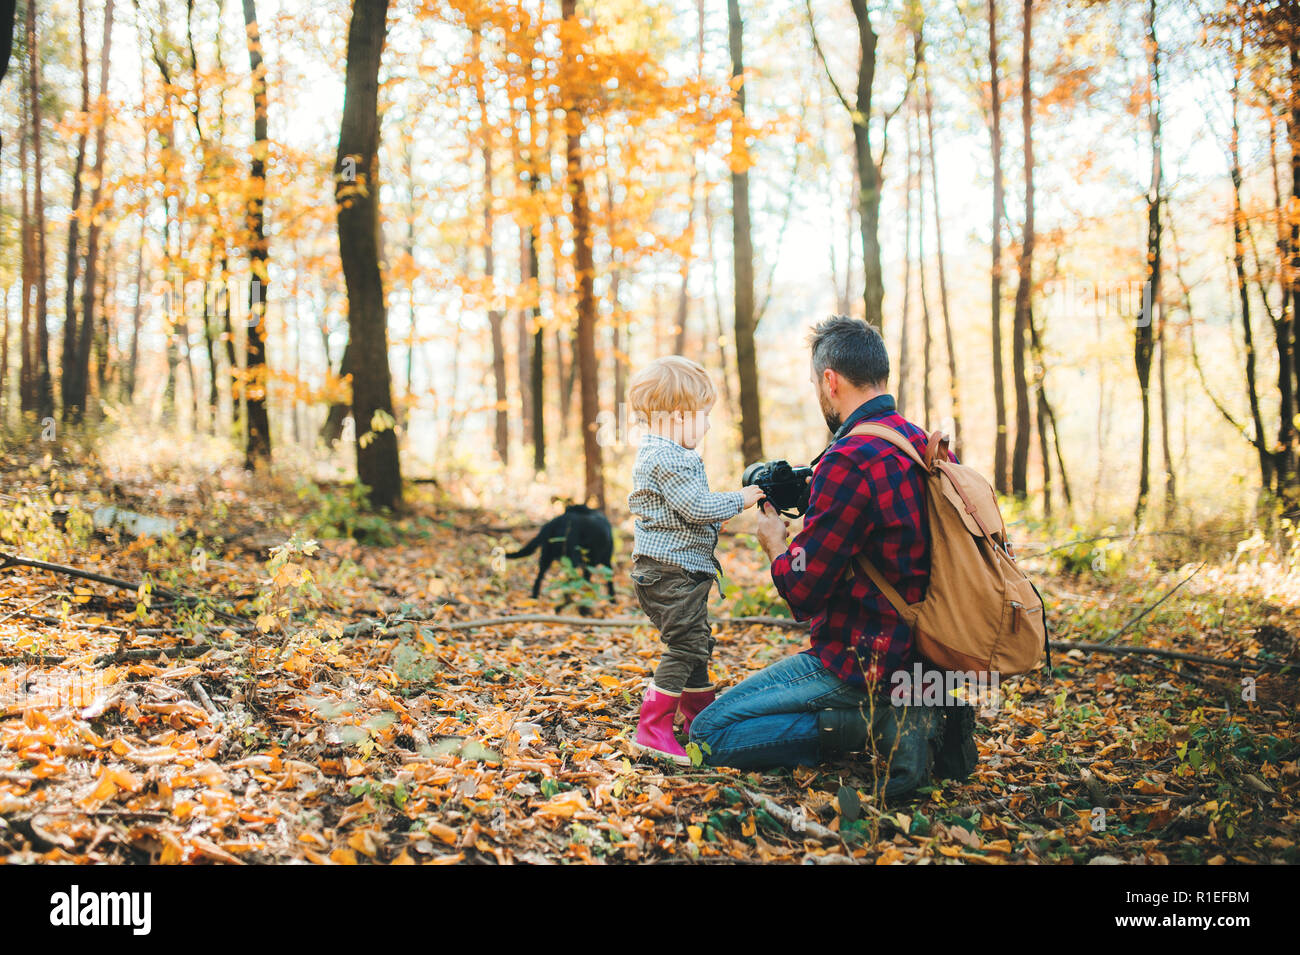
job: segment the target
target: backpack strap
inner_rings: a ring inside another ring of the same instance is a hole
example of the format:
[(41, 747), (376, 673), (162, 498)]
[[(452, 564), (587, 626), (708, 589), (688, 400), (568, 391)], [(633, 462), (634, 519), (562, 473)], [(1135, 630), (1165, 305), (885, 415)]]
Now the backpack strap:
[(933, 472), (936, 460), (949, 461), (949, 438), (943, 431), (934, 431), (928, 436), (925, 458), (925, 468)]
[(858, 425), (849, 432), (850, 435), (868, 435), (880, 438), (892, 444), (905, 453), (917, 464), (928, 472), (930, 468), (912, 443), (898, 431), (887, 426), (869, 423), (864, 423)]
[(909, 605), (886, 579), (876, 566), (862, 554), (858, 554), (855, 558), (858, 565), (873, 583), (888, 600), (900, 616), (904, 615)]
[[(928, 474), (931, 469), (927, 462), (916, 449), (912, 442), (894, 428), (872, 423), (863, 423), (852, 429), (849, 435), (868, 435), (880, 438), (890, 443), (906, 454)], [(858, 565), (902, 617), (909, 606), (893, 585), (888, 582), (880, 570), (862, 554), (858, 554), (855, 559)]]
[[(916, 450), (914, 445), (897, 430), (885, 426), (869, 424), (858, 425), (849, 434), (868, 434), (888, 441), (907, 453), (928, 474), (933, 473), (937, 460), (948, 461), (948, 438), (940, 431), (932, 432), (928, 439), (924, 460)], [(977, 510), (959, 483), (953, 481), (952, 486), (962, 500), (965, 508), (988, 539), (994, 540), (995, 531), (984, 524)], [(1003, 524), (1002, 533), (1005, 541), (1005, 524)]]

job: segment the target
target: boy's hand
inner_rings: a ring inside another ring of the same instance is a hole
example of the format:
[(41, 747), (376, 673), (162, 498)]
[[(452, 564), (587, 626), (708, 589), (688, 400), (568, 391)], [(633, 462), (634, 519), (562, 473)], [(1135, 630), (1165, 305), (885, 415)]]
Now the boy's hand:
[(764, 495), (762, 489), (757, 485), (750, 485), (742, 488), (743, 501), (743, 505), (742, 509), (747, 509), (755, 505)]

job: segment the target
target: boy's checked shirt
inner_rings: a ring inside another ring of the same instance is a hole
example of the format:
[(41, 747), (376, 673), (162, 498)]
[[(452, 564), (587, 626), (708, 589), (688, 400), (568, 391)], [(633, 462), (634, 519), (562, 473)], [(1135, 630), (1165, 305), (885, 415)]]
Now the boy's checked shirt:
[(846, 437), (853, 427), (867, 421), (897, 429), (924, 455), (926, 434), (896, 413), (893, 396), (881, 395), (858, 408), (840, 427), (826, 451), (815, 461), (809, 504), (801, 531), (773, 562), (770, 575), (797, 620), (811, 620), (811, 645), (807, 650), (842, 680), (865, 690), (871, 681), (879, 691), (893, 673), (914, 663), (913, 634), (881, 592), (857, 569), (854, 557), (862, 551), (909, 604), (922, 600), (929, 580), (930, 552), (924, 481), (919, 468), (902, 451), (880, 438), (861, 435)]
[(629, 510), (635, 515), (633, 556), (645, 556), (692, 571), (714, 574), (719, 570), (714, 554), (720, 523), (741, 512), (744, 499), (742, 491), (710, 492), (702, 460), (697, 453), (659, 435), (646, 432), (639, 446), (633, 472), (633, 490), (628, 499)]

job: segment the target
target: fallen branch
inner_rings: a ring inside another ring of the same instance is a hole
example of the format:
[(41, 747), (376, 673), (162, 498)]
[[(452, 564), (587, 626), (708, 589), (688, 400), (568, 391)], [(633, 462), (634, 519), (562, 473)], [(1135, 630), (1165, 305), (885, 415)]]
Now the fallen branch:
[(1056, 552), (1085, 544), (1103, 541), (1122, 541), (1145, 537), (1174, 536), (1186, 539), (1211, 538), (1238, 536), (1249, 532), (1251, 528), (1236, 528), (1222, 531), (1195, 531), (1161, 530), (1140, 531), (1123, 535), (1112, 534), (1072, 540), (1037, 551), (1023, 551), (1018, 548), (1015, 555), (1017, 560), (1024, 560), (1041, 558)]
[(213, 643), (202, 643), (193, 645), (126, 650), (102, 655), (94, 659), (94, 663), (100, 666), (115, 663), (151, 660), (164, 655), (174, 659), (198, 657), (214, 650), (232, 650), (230, 646)]
[[(0, 552), (0, 570), (16, 567), (26, 567), (105, 584), (120, 589), (138, 592), (143, 582), (134, 582), (65, 565), (42, 561)], [(199, 602), (200, 598), (177, 593), (166, 588), (154, 585), (151, 592), (159, 597), (192, 605)], [(214, 615), (231, 622), (246, 626), (249, 622), (245, 619), (214, 607), (209, 607)]]
[(1146, 659), (1138, 657), (1131, 661), (1137, 665), (1147, 667), (1176, 676), (1181, 680), (1189, 681), (1208, 689), (1216, 689), (1216, 687), (1207, 680), (1190, 672), (1183, 672), (1152, 659)]
[(1093, 805), (1105, 808), (1109, 807), (1109, 798), (1099, 779), (1088, 769), (1080, 767), (1080, 774), (1081, 780), (1088, 793)]
[(945, 815), (953, 815), (964, 818), (977, 811), (983, 814), (995, 809), (1006, 809), (1010, 811), (1007, 805), (1014, 797), (1021, 794), (1017, 792), (978, 803), (969, 804), (960, 807), (944, 808), (937, 810)]
[(858, 864), (858, 860), (842, 854), (830, 854), (819, 856), (812, 854), (805, 856), (801, 864), (806, 865), (854, 865)]
[(1130, 645), (1113, 646), (1109, 644), (1083, 643), (1064, 641), (1051, 641), (1050, 645), (1052, 649), (1069, 650), (1075, 649), (1087, 652), (1095, 652), (1114, 655), (1141, 654), (1188, 661), (1205, 665), (1224, 667), (1238, 670), (1269, 669), (1282, 671), (1297, 667), (1297, 663), (1289, 663), (1253, 660), (1244, 661), (1226, 660), (1178, 651)]
[(762, 809), (797, 835), (801, 837), (806, 835), (824, 843), (841, 841), (839, 836), (819, 823), (801, 816), (781, 806), (769, 797), (741, 787), (738, 791), (756, 808)]
[(139, 810), (112, 808), (86, 809), (80, 808), (51, 808), (42, 810), (40, 815), (74, 815), (98, 817), (110, 817), (172, 819), (171, 813), (153, 810)]
[[(389, 624), (371, 618), (343, 628), (343, 637), (359, 637), (373, 635), (385, 638), (397, 638), (413, 633), (417, 624), (431, 630), (462, 631), (492, 626), (526, 623), (556, 623), (595, 627), (631, 627), (648, 625), (648, 618), (607, 618), (549, 614), (517, 614), (442, 623), (419, 618), (412, 620), (398, 618)], [(1256, 660), (1246, 661), (1225, 660), (1178, 651), (1130, 645), (1112, 645), (1108, 643), (1088, 643), (1065, 641), (1050, 641), (1052, 650), (1076, 650), (1117, 655), (1135, 654), (1157, 656), (1240, 670), (1258, 669), (1285, 670), (1298, 664)], [(781, 617), (759, 616), (711, 618), (711, 622), (721, 625), (765, 625), (799, 629), (808, 627), (807, 623)], [(1177, 586), (1131, 621), (1130, 625), (1174, 593)], [(1122, 634), (1122, 629), (1109, 639), (1114, 639)], [(1178, 586), (1190, 580), (1189, 574)]]
[[(374, 619), (363, 620), (343, 628), (343, 637), (356, 637), (374, 634), (385, 637), (395, 637), (411, 633), (417, 623), (432, 630), (465, 631), (484, 627), (525, 623), (552, 623), (594, 627), (633, 627), (650, 625), (647, 617), (592, 617), (552, 614), (518, 614), (449, 622), (432, 621), (422, 616), (401, 615), (391, 618), (387, 622)], [(792, 628), (807, 628), (806, 623), (782, 617), (749, 616), (711, 618), (710, 622), (722, 625), (762, 625)]]
[(1106, 642), (1113, 641), (1125, 633), (1135, 624), (1157, 607), (1167, 600), (1202, 569), (1209, 561), (1203, 561), (1189, 575), (1180, 581), (1155, 602), (1147, 606), (1136, 615), (1131, 618), (1120, 630), (1105, 638)]
[(39, 614), (28, 614), (28, 619), (35, 623), (39, 623), (57, 627), (69, 626), (84, 629), (88, 629), (107, 633), (126, 634), (132, 634), (136, 632), (130, 628), (118, 627), (106, 623), (100, 624)]
[(607, 618), (549, 614), (522, 614), (483, 618), (445, 623), (430, 621), (426, 624), (433, 629), (457, 631), (475, 629), (487, 626), (521, 623), (562, 623), (600, 627), (631, 627), (649, 625), (649, 618)]
[(56, 655), (22, 654), (24, 655), (0, 657), (0, 665), (8, 666), (13, 665), (57, 665), (65, 662), (66, 656)]
[(213, 702), (201, 683), (198, 677), (195, 677), (188, 682), (188, 687), (192, 694), (207, 713), (216, 720), (223, 720), (223, 715)]
[(23, 614), (35, 607), (53, 598), (57, 593), (51, 592), (40, 598), (1, 617), (0, 622), (4, 622), (20, 614)]

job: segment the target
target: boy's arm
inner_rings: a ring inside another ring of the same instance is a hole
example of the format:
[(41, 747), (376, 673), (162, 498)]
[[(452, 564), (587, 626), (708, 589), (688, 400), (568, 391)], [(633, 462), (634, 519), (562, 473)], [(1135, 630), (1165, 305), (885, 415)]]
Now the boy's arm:
[(672, 510), (686, 522), (694, 524), (708, 524), (726, 520), (740, 513), (743, 508), (744, 496), (741, 491), (723, 492), (710, 492), (702, 470), (691, 466), (661, 464), (656, 470), (661, 492)]

